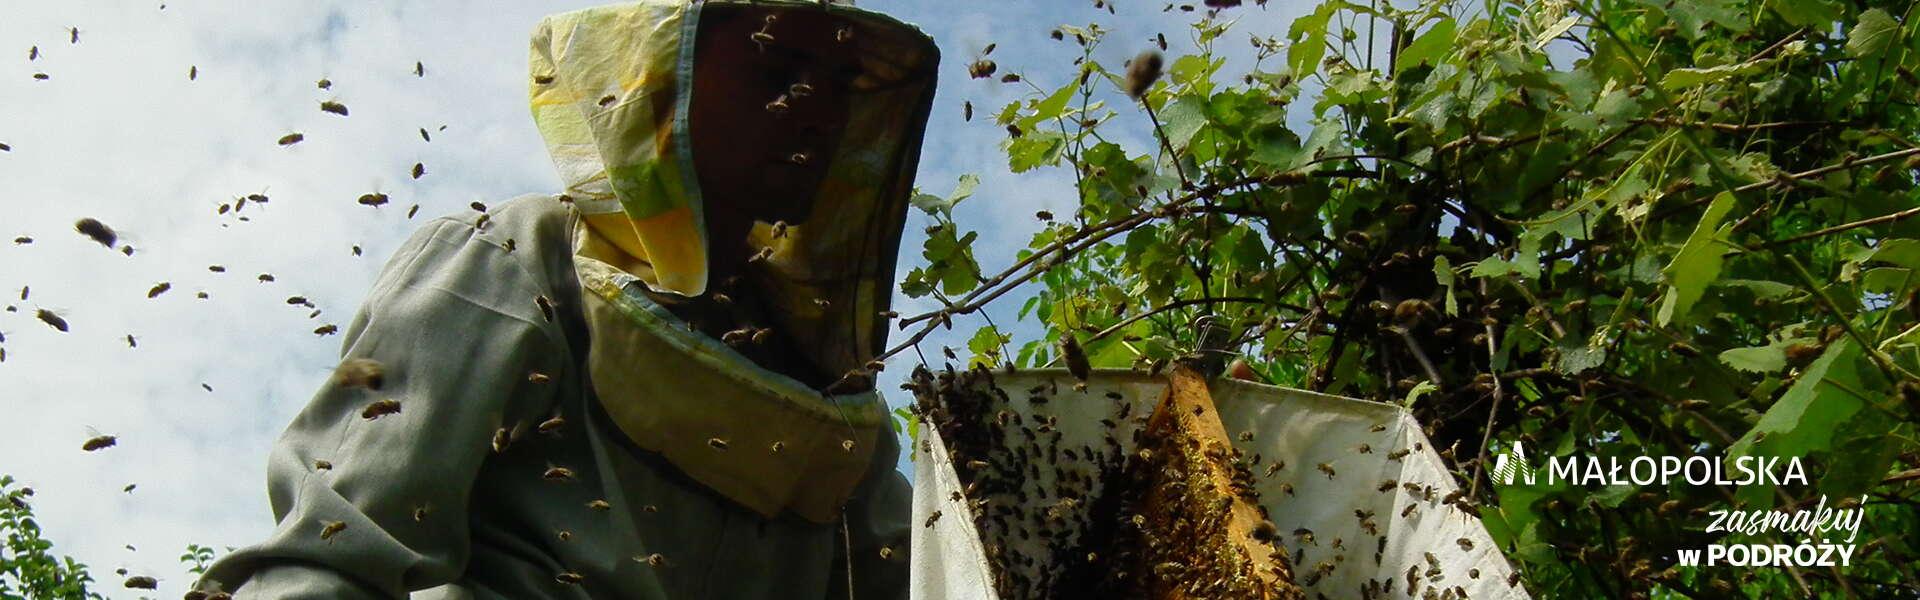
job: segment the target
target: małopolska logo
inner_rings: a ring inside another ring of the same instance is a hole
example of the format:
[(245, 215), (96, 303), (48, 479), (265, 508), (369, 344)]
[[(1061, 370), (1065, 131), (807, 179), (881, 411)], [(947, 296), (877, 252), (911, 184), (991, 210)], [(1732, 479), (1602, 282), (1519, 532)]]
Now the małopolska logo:
[[(1682, 566), (1850, 566), (1857, 549), (1854, 542), (1864, 520), (1865, 495), (1845, 505), (1829, 507), (1824, 494), (1813, 509), (1718, 509), (1705, 512), (1712, 520), (1704, 531), (1751, 539), (1762, 538), (1775, 543), (1712, 543), (1703, 548), (1677, 548), (1676, 561)], [(1550, 456), (1546, 457), (1545, 484), (1623, 486), (1665, 485), (1682, 482), (1693, 486), (1810, 485), (1799, 456), (1773, 457), (1645, 456), (1630, 457)], [(1528, 462), (1522, 442), (1516, 441), (1496, 456), (1489, 478), (1499, 486), (1534, 485), (1539, 470)], [(1797, 544), (1778, 543), (1795, 535), (1804, 538)], [(1728, 463), (1741, 477), (1729, 477)]]
[(1527, 485), (1535, 484), (1535, 469), (1527, 462), (1522, 442), (1516, 441), (1508, 450), (1497, 455), (1491, 475), (1492, 479), (1503, 485), (1513, 485), (1516, 479)]

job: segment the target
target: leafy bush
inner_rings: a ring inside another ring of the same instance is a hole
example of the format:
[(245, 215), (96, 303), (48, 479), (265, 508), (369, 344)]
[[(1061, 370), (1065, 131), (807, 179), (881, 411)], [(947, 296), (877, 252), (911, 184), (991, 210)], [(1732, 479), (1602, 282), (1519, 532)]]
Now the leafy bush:
[(41, 529), (34, 518), (29, 500), (34, 494), (31, 488), (15, 486), (12, 476), (0, 475), (0, 496), (4, 496), (4, 502), (0, 502), (0, 534), (5, 536), (4, 552), (0, 554), (0, 600), (96, 600), (103, 597), (88, 590), (93, 580), (86, 567), (76, 562), (70, 557), (56, 557), (52, 552), (52, 543), (42, 537)]
[[(1126, 97), (1127, 69), (1095, 61), (1095, 47), (1114, 43), (1099, 24), (1061, 27), (1054, 37), (1083, 51), (1073, 66), (1037, 66), (1016, 79), (1034, 92), (994, 114), (1011, 171), (1069, 170), (1076, 183), (1077, 211), (1051, 216), (1011, 268), (987, 272), (974, 257), (976, 234), (951, 216), (972, 185), (947, 198), (921, 194), (915, 203), (933, 217), (921, 265), (901, 283), (904, 294), (937, 299), (946, 308), (901, 320), (911, 334), (900, 348), (1030, 281), (1042, 287), (1019, 314), (1047, 325), (1048, 336), (1010, 349), (1001, 328), (983, 327), (970, 344), (976, 363), (1035, 367), (1057, 363), (1060, 343), (1070, 335), (1098, 367), (1144, 366), (1196, 350), (1202, 315), (1230, 327), (1229, 347), (1273, 383), (1409, 404), (1473, 494), (1491, 531), (1541, 597), (1890, 595), (1915, 593), (1920, 388), (1920, 205), (1916, 116), (1920, 47), (1914, 3), (1831, 0), (1425, 1), (1410, 9), (1329, 0), (1281, 32), (1237, 31), (1231, 20), (1256, 7), (1196, 9), (1196, 53), (1171, 58), (1142, 104)], [(1485, 477), (1487, 452), (1518, 441), (1549, 455), (1805, 456), (1813, 486), (1590, 488), (1565, 485), (1494, 490)], [(1678, 568), (1672, 550), (1718, 540), (1703, 531), (1710, 509), (1809, 507), (1820, 495), (1866, 501), (1861, 556), (1847, 569)], [(1221, 44), (1251, 42), (1259, 58), (1249, 69), (1229, 72)], [(1289, 111), (1311, 111), (1311, 131), (1288, 128)], [(1152, 147), (1116, 141), (1151, 130)]]

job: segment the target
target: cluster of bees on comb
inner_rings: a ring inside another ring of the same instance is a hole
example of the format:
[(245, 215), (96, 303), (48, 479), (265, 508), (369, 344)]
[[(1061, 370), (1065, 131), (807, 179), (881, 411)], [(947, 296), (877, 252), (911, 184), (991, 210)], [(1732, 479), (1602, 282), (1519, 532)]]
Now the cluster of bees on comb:
[[(993, 372), (983, 369), (914, 372), (907, 386), (917, 395), (916, 417), (939, 432), (964, 491), (959, 492), (982, 541), (1000, 598), (1102, 597), (1107, 598), (1303, 598), (1293, 581), (1289, 559), (1275, 544), (1277, 529), (1257, 515), (1258, 539), (1231, 539), (1228, 533), (1236, 512), (1259, 511), (1250, 469), (1217, 446), (1209, 456), (1181, 432), (1154, 425), (1155, 415), (1137, 409), (1116, 392), (1085, 392), (1048, 383), (1029, 388), (1018, 400), (993, 382)], [(1107, 406), (1105, 417), (1089, 423), (1078, 409), (1058, 412), (1082, 417), (1064, 420), (1048, 406), (1099, 401)], [(1099, 443), (1073, 445), (1064, 439), (1095, 439), (1083, 430), (1067, 436), (1061, 428), (1098, 428)], [(932, 527), (942, 515), (934, 512), (922, 526)], [(931, 452), (924, 436), (918, 451)], [(1244, 548), (1263, 548), (1256, 557)]]
[[(1446, 483), (1364, 477), (1379, 468), (1348, 465), (1334, 456), (1295, 456), (1296, 465), (1254, 452), (1252, 432), (1228, 436), (1210, 406), (1123, 396), (1124, 386), (1096, 381), (1082, 389), (1067, 377), (1022, 377), (980, 367), (960, 370), (915, 370), (905, 387), (915, 395), (914, 416), (923, 427), (914, 446), (917, 460), (945, 460), (952, 465), (957, 487), (916, 528), (952, 527), (941, 519), (970, 519), (999, 598), (1243, 598), (1276, 599), (1325, 597), (1462, 599), (1472, 590), (1516, 589), (1519, 575), (1448, 564), (1440, 555), (1495, 551), (1450, 525), (1477, 513), (1465, 493)], [(1425, 446), (1383, 423), (1361, 424), (1354, 444), (1337, 452), (1365, 464), (1403, 465)], [(1316, 517), (1286, 514), (1287, 506), (1315, 506), (1342, 498), (1356, 499), (1350, 518), (1342, 511)], [(946, 456), (934, 451), (935, 431)]]

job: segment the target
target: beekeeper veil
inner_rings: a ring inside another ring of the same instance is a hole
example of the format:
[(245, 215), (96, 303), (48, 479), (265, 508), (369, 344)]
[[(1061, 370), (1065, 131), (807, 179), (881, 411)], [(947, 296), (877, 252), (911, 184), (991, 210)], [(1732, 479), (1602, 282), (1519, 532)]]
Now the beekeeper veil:
[(883, 317), (892, 292), (893, 266), (935, 83), (938, 50), (923, 32), (888, 17), (843, 5), (810, 1), (644, 0), (548, 16), (535, 31), (531, 51), (532, 107), (537, 124), (576, 204), (587, 214), (626, 213), (649, 271), (637, 274), (654, 293), (699, 296), (718, 285), (714, 273), (738, 275), (730, 294), (757, 293), (782, 331), (819, 349), (821, 366), (853, 365), (877, 354), (886, 339)]

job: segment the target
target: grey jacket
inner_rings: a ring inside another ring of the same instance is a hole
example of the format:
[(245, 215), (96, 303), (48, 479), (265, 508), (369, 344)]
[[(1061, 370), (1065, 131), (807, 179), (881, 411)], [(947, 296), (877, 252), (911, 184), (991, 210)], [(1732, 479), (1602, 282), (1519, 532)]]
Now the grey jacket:
[[(287, 429), (270, 455), (268, 492), (278, 525), (269, 539), (219, 559), (199, 584), (204, 592), (225, 590), (242, 599), (403, 598), (510, 598), (515, 599), (846, 598), (850, 583), (859, 599), (906, 598), (909, 493), (905, 478), (893, 470), (899, 445), (889, 430), (875, 437), (865, 475), (844, 507), (844, 522), (818, 523), (787, 512), (769, 518), (722, 496), (622, 434), (601, 405), (585, 366), (590, 343), (573, 251), (577, 212), (554, 196), (527, 196), (497, 206), (480, 225), (481, 212), (433, 220), (396, 251), (345, 333), (343, 358), (371, 358), (385, 366), (381, 389), (371, 390), (331, 377)], [(366, 419), (371, 404), (384, 398), (399, 402), (399, 412)], [(507, 445), (496, 453), (496, 434), (505, 429)]]

